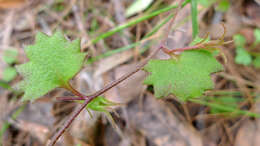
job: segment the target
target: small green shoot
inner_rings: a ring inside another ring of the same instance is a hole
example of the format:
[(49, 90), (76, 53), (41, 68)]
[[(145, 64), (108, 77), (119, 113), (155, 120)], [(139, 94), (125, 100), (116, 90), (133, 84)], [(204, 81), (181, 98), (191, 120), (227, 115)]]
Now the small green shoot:
[(233, 37), (234, 43), (236, 47), (244, 47), (246, 45), (246, 41), (245, 37), (239, 34), (238, 35), (234, 35)]
[[(248, 66), (252, 64), (255, 68), (260, 68), (260, 57), (259, 53), (255, 52), (249, 52), (245, 49), (246, 45), (246, 40), (244, 36), (239, 34), (236, 35), (235, 34), (233, 38), (236, 49), (236, 53), (235, 62), (238, 64), (240, 64)], [(254, 34), (255, 40), (253, 44), (250, 48), (255, 48), (258, 44), (259, 46), (260, 40), (260, 29), (258, 28), (257, 27), (254, 31)], [(253, 49), (249, 50), (252, 51), (252, 50)]]
[(244, 48), (246, 44), (246, 40), (244, 36), (240, 35), (235, 35), (233, 38), (235, 46), (236, 46), (236, 53), (235, 62), (238, 64), (246, 65), (246, 66), (251, 64), (252, 62), (252, 58), (248, 51)]
[[(116, 106), (121, 105), (121, 104), (110, 101), (107, 99), (103, 97), (98, 97), (94, 99), (87, 105), (87, 107), (85, 108), (90, 109), (94, 111), (103, 112), (107, 117), (110, 121), (113, 127), (116, 127), (115, 121), (113, 119), (111, 115), (108, 110), (112, 110), (111, 106)], [(89, 113), (92, 117), (91, 112), (89, 112)]]
[(247, 66), (251, 64), (252, 62), (252, 58), (250, 54), (243, 48), (236, 48), (236, 54), (235, 61), (237, 64), (241, 64)]

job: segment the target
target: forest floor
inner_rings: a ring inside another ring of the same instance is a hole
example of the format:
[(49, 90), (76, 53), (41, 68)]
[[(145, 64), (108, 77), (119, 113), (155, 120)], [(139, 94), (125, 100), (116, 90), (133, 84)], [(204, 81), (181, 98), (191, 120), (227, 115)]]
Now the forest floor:
[[(81, 39), (82, 51), (88, 52), (88, 59), (80, 73), (73, 79), (72, 84), (81, 92), (85, 94), (93, 93), (118, 78), (130, 71), (153, 50), (162, 39), (162, 35), (167, 29), (166, 25), (149, 38), (143, 40), (144, 36), (174, 11), (169, 11), (135, 24), (99, 41), (93, 43), (89, 42), (104, 33), (122, 24), (126, 24), (152, 12), (171, 5), (178, 4), (179, 0), (153, 0), (149, 7), (142, 11), (126, 16), (127, 11), (134, 0), (15, 0), (0, 0), (0, 140), (0, 145), (9, 146), (38, 146), (45, 145), (48, 141), (79, 104), (75, 102), (58, 101), (54, 98), (71, 94), (63, 89), (58, 88), (39, 99), (33, 102), (24, 102), (20, 101), (21, 95), (11, 88), (18, 82), (22, 80), (22, 76), (17, 74), (14, 67), (28, 61), (24, 50), (25, 46), (33, 44), (37, 32), (43, 32), (50, 35), (57, 30), (62, 30), (69, 40)], [(260, 122), (259, 118), (246, 115), (239, 115), (214, 107), (191, 102), (184, 103), (171, 95), (162, 99), (155, 99), (153, 92), (153, 88), (142, 83), (147, 75), (145, 71), (139, 71), (133, 76), (102, 95), (111, 101), (124, 104), (113, 108), (112, 115), (119, 129), (114, 129), (104, 113), (96, 112), (91, 117), (86, 109), (76, 119), (58, 142), (56, 145), (69, 146), (161, 146), (260, 146)], [(208, 103), (235, 108), (260, 114), (260, 104), (257, 99), (260, 95), (260, 46), (257, 42), (260, 38), (259, 33), (257, 38), (256, 31), (260, 29), (260, 0), (230, 0), (224, 10), (219, 8), (220, 0), (203, 7), (203, 0), (197, 0), (202, 2), (198, 5), (199, 36), (205, 37), (208, 32), (211, 39), (219, 39), (223, 33), (222, 23), (226, 28), (225, 40), (229, 41), (240, 34), (246, 42), (240, 60), (238, 58), (238, 48), (235, 43), (230, 43), (220, 47), (227, 59), (226, 63), (221, 57), (216, 58), (224, 65), (224, 71), (212, 74), (212, 79), (215, 84), (214, 90), (207, 91), (204, 95), (215, 100), (208, 100)], [(192, 41), (192, 28), (190, 3), (179, 11), (172, 30), (167, 41), (168, 48), (178, 48), (186, 46)], [(165, 59), (169, 57), (160, 51), (154, 58)], [(136, 42), (142, 42), (136, 46), (131, 46)]]

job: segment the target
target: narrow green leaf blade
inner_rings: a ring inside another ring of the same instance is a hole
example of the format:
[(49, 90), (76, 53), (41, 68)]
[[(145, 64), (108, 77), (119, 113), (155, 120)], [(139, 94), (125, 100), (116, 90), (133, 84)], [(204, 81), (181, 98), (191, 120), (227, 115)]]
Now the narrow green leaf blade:
[(197, 0), (191, 0), (191, 10), (192, 24), (192, 37), (194, 38), (198, 35), (199, 29), (197, 15), (198, 15), (197, 4)]

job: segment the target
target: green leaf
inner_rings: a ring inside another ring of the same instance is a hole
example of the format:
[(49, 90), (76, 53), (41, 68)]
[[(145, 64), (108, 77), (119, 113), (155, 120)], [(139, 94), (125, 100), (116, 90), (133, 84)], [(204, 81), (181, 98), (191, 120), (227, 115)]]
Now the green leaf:
[[(115, 128), (117, 127), (114, 120), (113, 119), (112, 115), (109, 113), (108, 109), (111, 109), (111, 106), (121, 105), (118, 103), (116, 103), (109, 100), (103, 97), (100, 96), (95, 98), (87, 105), (87, 107), (85, 108), (90, 109), (94, 111), (103, 112), (107, 117), (110, 121), (113, 127)], [(91, 112), (89, 112), (89, 113), (92, 117)]]
[(210, 74), (216, 72), (221, 71), (223, 68), (221, 64), (214, 58), (213, 54), (205, 50), (192, 50), (188, 51), (184, 51), (178, 60), (171, 59), (167, 60), (151, 60), (143, 69), (151, 73), (145, 80), (144, 83), (150, 85), (154, 85), (155, 95), (158, 99), (159, 98), (166, 96), (172, 93), (178, 98), (183, 101), (185, 101), (190, 98), (201, 96), (205, 90), (212, 89), (214, 85), (211, 79)]
[(87, 108), (91, 109), (91, 110), (103, 112), (108, 110), (106, 109), (109, 108), (109, 107), (119, 105), (119, 103), (115, 103), (103, 97), (99, 96), (99, 97), (93, 99), (87, 106)]
[(51, 90), (57, 87), (67, 87), (69, 80), (75, 76), (79, 71), (82, 67), (85, 56), (85, 54), (80, 52), (80, 40), (75, 40), (72, 42), (68, 42), (60, 31), (57, 31), (54, 35), (50, 37), (42, 33), (38, 33), (36, 37), (36, 41), (34, 45), (27, 46), (25, 50), (26, 54), (30, 61), (24, 64), (17, 66), (18, 72), (22, 74), (25, 79), (18, 84), (17, 88), (25, 92), (24, 96), (23, 96), (22, 100), (28, 100), (35, 99), (47, 93)]
[(8, 49), (4, 51), (3, 56), (3, 60), (8, 64), (14, 64), (12, 63), (16, 62), (16, 60), (18, 53), (16, 49)]
[(260, 43), (260, 29), (258, 28), (254, 30), (255, 41), (255, 45), (256, 44)]
[(12, 67), (8, 67), (4, 69), (6, 70), (3, 71), (3, 81), (8, 82), (12, 81), (17, 75), (16, 69)]
[(235, 61), (237, 64), (248, 65), (250, 65), (252, 61), (252, 58), (250, 54), (243, 48), (237, 48), (236, 50), (236, 54)]
[(253, 64), (255, 68), (260, 68), (260, 55), (256, 56), (257, 57), (253, 60)]
[(236, 47), (244, 47), (246, 43), (246, 41), (245, 37), (239, 34), (238, 35), (234, 35), (233, 38), (234, 42)]
[(129, 17), (142, 11), (149, 7), (149, 5), (154, 1), (152, 0), (137, 0), (128, 7), (130, 8), (127, 8), (126, 12), (126, 16)]
[(223, 12), (225, 12), (229, 9), (230, 5), (230, 2), (227, 0), (221, 0), (220, 2), (219, 0), (218, 6), (217, 4), (216, 10)]

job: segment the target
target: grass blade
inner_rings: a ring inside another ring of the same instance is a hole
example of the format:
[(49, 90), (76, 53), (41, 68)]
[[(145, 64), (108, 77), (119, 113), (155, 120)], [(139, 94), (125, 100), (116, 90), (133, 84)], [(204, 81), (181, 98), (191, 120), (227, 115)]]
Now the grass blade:
[(191, 0), (191, 9), (192, 23), (192, 35), (193, 39), (196, 37), (199, 31), (197, 16), (198, 15), (197, 4), (197, 0)]
[(189, 101), (203, 105), (211, 107), (222, 110), (228, 112), (229, 112), (235, 115), (237, 114), (240, 115), (247, 115), (247, 116), (259, 118), (260, 116), (260, 114), (244, 110), (242, 110), (226, 106), (220, 105), (222, 104), (213, 103), (205, 101), (198, 99), (189, 99)]
[[(147, 15), (137, 18), (126, 23), (118, 26), (100, 35), (94, 39), (89, 42), (91, 45), (91, 43), (94, 44), (101, 40), (110, 36), (124, 29), (137, 24), (141, 22), (151, 18), (160, 14), (166, 12), (170, 10), (178, 7), (178, 5), (171, 5), (173, 6), (169, 6), (153, 12)], [(189, 3), (189, 0), (187, 0), (181, 5), (184, 6), (188, 3)], [(85, 45), (87, 46), (90, 44)]]

